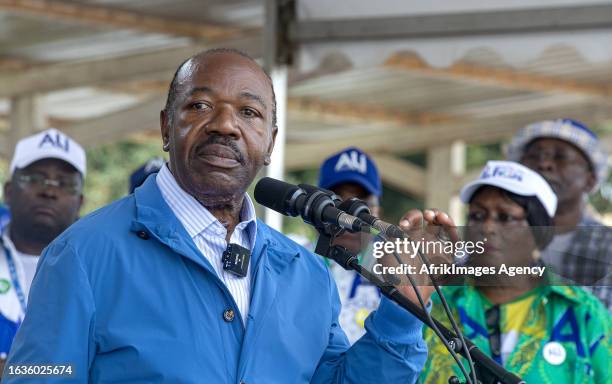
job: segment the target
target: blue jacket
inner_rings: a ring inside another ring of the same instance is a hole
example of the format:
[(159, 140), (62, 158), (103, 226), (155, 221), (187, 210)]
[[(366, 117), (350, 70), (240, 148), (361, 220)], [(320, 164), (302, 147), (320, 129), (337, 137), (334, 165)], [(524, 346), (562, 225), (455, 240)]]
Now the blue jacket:
[[(152, 176), (135, 193), (93, 213), (75, 223), (44, 251), (31, 290), (26, 317), (16, 336), (5, 370), (3, 382), (29, 382), (23, 378), (8, 377), (9, 365), (32, 364), (72, 364), (74, 382), (126, 383), (394, 383), (415, 382), (426, 360), (426, 346), (422, 338), (422, 323), (390, 301), (383, 300), (379, 308), (365, 321), (368, 333), (350, 349), (345, 335), (338, 325), (340, 304), (336, 287), (324, 263), (316, 256), (259, 221), (251, 260), (253, 279), (250, 310), (244, 327), (232, 296), (198, 249), (164, 200)], [(237, 314), (230, 322), (224, 318), (224, 312), (230, 308)]]

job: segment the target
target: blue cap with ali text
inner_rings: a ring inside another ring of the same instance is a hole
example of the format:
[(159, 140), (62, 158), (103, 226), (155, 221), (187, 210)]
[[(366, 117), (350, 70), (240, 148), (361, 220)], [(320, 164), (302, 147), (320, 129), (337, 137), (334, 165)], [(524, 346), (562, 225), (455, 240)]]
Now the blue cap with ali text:
[(349, 147), (333, 155), (325, 160), (321, 166), (319, 174), (319, 186), (323, 188), (329, 189), (339, 184), (346, 183), (354, 183), (360, 185), (370, 193), (378, 197), (382, 196), (382, 189), (381, 180), (376, 165), (368, 155), (356, 147)]

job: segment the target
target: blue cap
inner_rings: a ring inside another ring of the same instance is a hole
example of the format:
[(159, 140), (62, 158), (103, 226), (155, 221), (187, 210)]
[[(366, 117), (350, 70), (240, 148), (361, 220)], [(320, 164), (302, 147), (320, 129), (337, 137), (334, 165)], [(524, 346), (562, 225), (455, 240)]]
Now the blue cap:
[(130, 176), (129, 181), (129, 193), (133, 193), (135, 189), (141, 185), (146, 179), (150, 175), (159, 171), (163, 167), (165, 160), (160, 157), (156, 157), (149, 160), (144, 164), (133, 172)]
[(370, 193), (378, 197), (382, 196), (382, 189), (381, 180), (376, 166), (372, 159), (365, 153), (356, 147), (349, 147), (333, 155), (325, 160), (321, 166), (319, 173), (319, 187), (329, 189), (341, 183), (355, 183), (363, 187)]

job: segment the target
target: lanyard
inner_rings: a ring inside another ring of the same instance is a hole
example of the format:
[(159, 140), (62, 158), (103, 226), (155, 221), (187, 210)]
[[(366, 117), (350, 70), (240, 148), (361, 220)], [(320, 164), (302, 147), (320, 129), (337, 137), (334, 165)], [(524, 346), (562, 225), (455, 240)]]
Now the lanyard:
[(26, 309), (26, 303), (25, 296), (22, 289), (17, 275), (16, 268), (12, 253), (10, 248), (4, 242), (0, 236), (0, 241), (4, 249), (11, 279), (12, 283), (21, 306), (23, 312), (25, 313)]

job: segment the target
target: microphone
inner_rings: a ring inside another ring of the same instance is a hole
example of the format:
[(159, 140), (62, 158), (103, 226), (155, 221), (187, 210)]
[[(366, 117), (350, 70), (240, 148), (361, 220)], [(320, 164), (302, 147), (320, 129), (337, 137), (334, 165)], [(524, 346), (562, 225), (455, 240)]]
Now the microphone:
[(330, 197), (334, 204), (334, 206), (338, 207), (338, 206), (342, 201), (342, 199), (332, 191), (327, 189), (322, 188), (307, 184), (299, 184), (298, 186), (306, 192), (308, 193), (312, 193), (316, 191), (319, 191), (325, 194)]
[(326, 189), (305, 184), (300, 184), (299, 187), (310, 193), (315, 191), (319, 191), (329, 196), (333, 201), (335, 206), (340, 210), (352, 216), (357, 217), (379, 231), (386, 238), (403, 238), (407, 236), (398, 226), (388, 223), (371, 214), (371, 212), (367, 204), (362, 200), (355, 198), (351, 198), (343, 201), (332, 191)]
[(388, 223), (371, 214), (369, 208), (365, 202), (356, 198), (352, 198), (344, 201), (338, 205), (338, 209), (347, 213), (350, 215), (357, 217), (376, 229), (380, 231), (382, 235), (387, 238), (403, 238), (407, 236), (398, 226)]
[(335, 200), (328, 193), (308, 185), (302, 185), (298, 186), (268, 177), (264, 177), (256, 184), (254, 192), (255, 200), (260, 204), (286, 216), (301, 216), (306, 223), (318, 227), (322, 227), (326, 224), (335, 225), (352, 232), (370, 232), (371, 227), (361, 219), (343, 212), (335, 207)]

